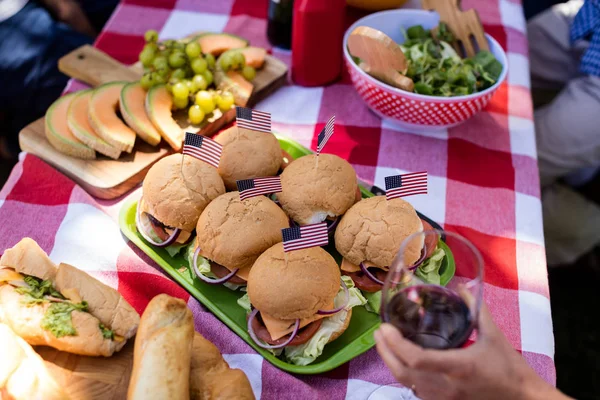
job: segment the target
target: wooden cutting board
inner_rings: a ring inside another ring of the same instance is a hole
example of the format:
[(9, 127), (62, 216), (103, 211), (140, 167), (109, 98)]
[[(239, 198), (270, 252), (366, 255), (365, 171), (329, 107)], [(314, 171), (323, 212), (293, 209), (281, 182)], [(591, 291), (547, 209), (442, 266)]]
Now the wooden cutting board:
[[(21, 149), (41, 158), (72, 179), (91, 195), (104, 199), (112, 199), (123, 195), (142, 181), (149, 168), (161, 158), (172, 152), (169, 146), (163, 143), (158, 147), (151, 147), (138, 138), (131, 154), (124, 153), (117, 161), (99, 154), (96, 160), (82, 160), (59, 153), (47, 140), (44, 131), (44, 117), (26, 126), (19, 134), (19, 141)], [(126, 66), (94, 47), (86, 45), (71, 52), (59, 60), (59, 69), (66, 74), (92, 86), (96, 86), (113, 81), (138, 81), (144, 72), (140, 65)], [(286, 83), (287, 75), (287, 67), (283, 62), (267, 54), (264, 67), (258, 71), (253, 83), (255, 87), (248, 105), (252, 106)], [(200, 126), (188, 124), (185, 112), (174, 113), (174, 118), (184, 130), (211, 136), (235, 119), (235, 113), (232, 109), (223, 115), (217, 110), (212, 118)]]
[(59, 385), (64, 388), (72, 400), (122, 400), (126, 399), (129, 381), (133, 365), (133, 354), (134, 342), (132, 339), (120, 352), (109, 358), (80, 356), (63, 352), (47, 347), (38, 346), (35, 349), (46, 362), (46, 366)]

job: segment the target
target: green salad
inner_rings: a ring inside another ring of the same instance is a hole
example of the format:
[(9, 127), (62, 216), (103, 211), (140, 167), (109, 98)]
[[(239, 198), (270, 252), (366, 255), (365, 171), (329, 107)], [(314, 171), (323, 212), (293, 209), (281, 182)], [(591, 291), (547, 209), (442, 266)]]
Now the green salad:
[[(466, 95), (482, 91), (494, 85), (498, 80), (504, 67), (489, 51), (483, 50), (478, 52), (474, 57), (466, 58), (461, 58), (452, 46), (457, 43), (454, 36), (445, 23), (440, 23), (435, 38), (430, 30), (426, 30), (420, 25), (413, 26), (404, 31), (405, 40), (400, 46), (406, 57), (408, 64), (407, 70), (399, 72), (412, 79), (414, 83), (414, 92), (419, 94), (446, 97)], [(361, 61), (355, 58), (355, 62), (359, 63)]]

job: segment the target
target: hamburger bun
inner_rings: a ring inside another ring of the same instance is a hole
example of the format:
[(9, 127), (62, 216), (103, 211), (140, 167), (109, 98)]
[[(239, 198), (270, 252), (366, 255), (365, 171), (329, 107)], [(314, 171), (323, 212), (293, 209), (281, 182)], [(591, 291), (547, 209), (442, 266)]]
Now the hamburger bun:
[(194, 229), (201, 213), (208, 204), (214, 199), (225, 192), (225, 186), (216, 169), (208, 164), (191, 156), (184, 157), (180, 154), (174, 154), (163, 158), (151, 167), (143, 183), (143, 194), (142, 211), (151, 215), (168, 227), (177, 228), (190, 232)]
[(261, 253), (276, 243), (283, 241), (281, 229), (289, 227), (288, 217), (274, 202), (264, 196), (256, 196), (241, 202), (238, 191), (226, 193), (218, 197), (209, 204), (201, 214), (196, 228), (197, 234), (197, 244), (201, 249), (201, 255), (229, 269), (240, 268), (250, 268)]
[(350, 310), (347, 310), (346, 318), (345, 318), (343, 326), (337, 331), (333, 333), (328, 342), (329, 343), (335, 340), (341, 336), (345, 331), (348, 327), (350, 323), (352, 315), (352, 309), (348, 309)]
[(340, 288), (340, 269), (332, 256), (320, 247), (315, 247), (284, 253), (283, 244), (279, 243), (266, 250), (257, 260), (250, 271), (247, 288), (250, 301), (258, 310), (275, 318), (289, 320), (306, 318), (315, 315), (319, 309), (326, 309), (332, 305), (334, 299)]
[(346, 161), (337, 156), (329, 154), (320, 154), (317, 167), (316, 162), (316, 155), (309, 155), (296, 159), (285, 169), (281, 175), (282, 192), (276, 195), (284, 210), (292, 219), (302, 225), (322, 222), (328, 217), (336, 217), (342, 215), (354, 204), (358, 187), (356, 173), (352, 166)]
[[(376, 196), (361, 200), (349, 209), (338, 224), (335, 234), (335, 246), (339, 253), (350, 262), (357, 265), (363, 262), (367, 261), (379, 267), (389, 267), (398, 252), (403, 241), (410, 235), (423, 230), (422, 222), (411, 204), (399, 198), (388, 201), (384, 196)], [(421, 238), (421, 244), (416, 239), (410, 242), (405, 253), (405, 262), (411, 265), (420, 258), (423, 245)]]
[(218, 135), (215, 140), (219, 143), (223, 145), (223, 149), (218, 171), (224, 182), (227, 190), (237, 190), (236, 181), (238, 180), (269, 176), (275, 176), (281, 167), (282, 161), (282, 152), (277, 139), (272, 133), (268, 133), (253, 131), (245, 129), (240, 129), (236, 126), (232, 126)]

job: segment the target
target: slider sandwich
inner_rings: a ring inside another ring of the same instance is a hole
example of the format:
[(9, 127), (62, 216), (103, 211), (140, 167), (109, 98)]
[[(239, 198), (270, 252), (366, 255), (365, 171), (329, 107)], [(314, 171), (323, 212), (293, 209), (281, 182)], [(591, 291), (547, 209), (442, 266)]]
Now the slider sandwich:
[(199, 216), (207, 205), (214, 199), (225, 192), (225, 187), (223, 181), (215, 168), (207, 163), (193, 157), (174, 154), (163, 158), (151, 167), (144, 180), (142, 197), (139, 202), (136, 220), (137, 229), (147, 242), (160, 247), (165, 247), (171, 256), (177, 254), (192, 238)]

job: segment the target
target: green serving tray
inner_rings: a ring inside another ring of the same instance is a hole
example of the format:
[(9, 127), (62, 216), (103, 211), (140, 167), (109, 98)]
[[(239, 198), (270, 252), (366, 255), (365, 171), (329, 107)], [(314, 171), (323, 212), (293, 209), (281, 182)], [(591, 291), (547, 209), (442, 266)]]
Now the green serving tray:
[[(369, 312), (363, 307), (354, 307), (350, 324), (344, 334), (326, 346), (322, 355), (310, 365), (299, 366), (285, 362), (255, 344), (246, 331), (246, 311), (237, 305), (237, 299), (244, 294), (239, 291), (232, 291), (222, 286), (207, 284), (195, 277), (185, 257), (181, 254), (171, 258), (166, 250), (150, 245), (138, 234), (135, 223), (137, 200), (128, 200), (120, 210), (119, 223), (123, 234), (152, 259), (167, 273), (231, 329), (273, 365), (288, 372), (300, 374), (316, 374), (329, 371), (351, 360), (374, 346), (373, 333), (380, 324), (380, 316)], [(277, 136), (283, 149), (296, 158), (312, 153), (297, 142), (284, 137)], [(454, 258), (445, 244), (441, 242), (447, 255), (441, 268), (442, 284), (446, 285), (455, 274)], [(332, 243), (324, 248), (340, 263), (342, 259)], [(360, 187), (363, 197), (375, 196), (363, 187)], [(429, 219), (421, 215), (420, 216), (432, 223)], [(433, 222), (432, 226), (439, 226)]]

